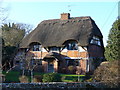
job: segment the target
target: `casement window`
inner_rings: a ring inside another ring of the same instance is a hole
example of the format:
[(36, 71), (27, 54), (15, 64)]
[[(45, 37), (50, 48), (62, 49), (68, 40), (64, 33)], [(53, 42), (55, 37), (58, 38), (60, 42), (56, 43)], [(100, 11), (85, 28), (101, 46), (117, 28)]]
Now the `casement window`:
[(79, 66), (79, 61), (75, 59), (71, 59), (73, 60), (67, 60), (67, 66)]
[(60, 48), (58, 47), (49, 47), (50, 52), (59, 52)]
[(40, 45), (33, 45), (33, 51), (41, 51), (42, 50), (42, 46)]
[(92, 38), (90, 43), (93, 44), (101, 46), (101, 44), (100, 40), (97, 36), (93, 36), (93, 38)]
[(78, 46), (76, 42), (69, 42), (67, 45), (67, 49), (70, 50), (78, 50)]

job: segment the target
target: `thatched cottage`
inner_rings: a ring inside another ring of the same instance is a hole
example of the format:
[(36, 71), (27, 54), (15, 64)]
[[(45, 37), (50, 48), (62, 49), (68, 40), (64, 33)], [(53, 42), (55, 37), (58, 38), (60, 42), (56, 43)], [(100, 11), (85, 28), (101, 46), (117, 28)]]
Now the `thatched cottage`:
[[(70, 17), (70, 14), (68, 13), (62, 13), (60, 19), (46, 20), (42, 21), (30, 34), (25, 37), (22, 41), (18, 55), (18, 56), (23, 52), (25, 52), (25, 56), (23, 61), (27, 59), (25, 58), (29, 58), (31, 63), (36, 65), (34, 69), (35, 70), (39, 70), (42, 72), (50, 72), (69, 73), (76, 73), (81, 74), (94, 71), (97, 66), (101, 63), (104, 58), (104, 53), (103, 38), (102, 34), (100, 30), (95, 23), (95, 22), (92, 18), (88, 16), (84, 17)], [(15, 64), (19, 64), (22, 62), (18, 59), (15, 59), (14, 65)]]

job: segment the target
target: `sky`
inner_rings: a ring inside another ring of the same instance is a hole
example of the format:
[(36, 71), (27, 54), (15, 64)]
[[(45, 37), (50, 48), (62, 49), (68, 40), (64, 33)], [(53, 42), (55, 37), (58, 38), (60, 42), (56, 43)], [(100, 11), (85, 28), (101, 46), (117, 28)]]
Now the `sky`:
[(103, 35), (104, 46), (105, 45), (106, 47), (106, 44), (110, 28), (112, 27), (113, 22), (117, 19), (118, 15), (118, 1), (120, 0), (99, 0), (101, 1), (95, 0), (59, 0), (23, 0), (1, 0), (1, 6), (6, 8), (6, 10), (5, 14), (7, 17), (7, 18), (6, 22), (10, 22), (21, 23), (29, 24), (33, 26), (33, 30), (41, 21), (51, 19), (58, 19), (60, 18), (60, 14), (64, 12), (65, 13), (70, 13), (70, 16), (73, 17), (89, 16), (94, 20), (101, 31)]

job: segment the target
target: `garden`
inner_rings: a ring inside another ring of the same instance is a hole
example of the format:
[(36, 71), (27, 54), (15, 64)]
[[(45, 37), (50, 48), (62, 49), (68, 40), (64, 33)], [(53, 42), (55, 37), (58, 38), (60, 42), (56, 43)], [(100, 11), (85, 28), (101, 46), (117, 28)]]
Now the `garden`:
[(33, 82), (37, 83), (35, 82), (81, 82), (85, 81), (86, 76), (85, 75), (81, 75), (69, 74), (53, 73), (42, 73), (34, 72), (33, 76), (32, 78), (30, 74), (27, 74), (23, 76), (21, 74), (21, 70), (20, 72), (16, 71), (11, 71), (7, 73), (8, 72), (3, 71), (2, 73), (5, 75), (5, 79), (4, 83), (14, 83), (27, 82), (25, 83), (29, 82), (28, 83)]

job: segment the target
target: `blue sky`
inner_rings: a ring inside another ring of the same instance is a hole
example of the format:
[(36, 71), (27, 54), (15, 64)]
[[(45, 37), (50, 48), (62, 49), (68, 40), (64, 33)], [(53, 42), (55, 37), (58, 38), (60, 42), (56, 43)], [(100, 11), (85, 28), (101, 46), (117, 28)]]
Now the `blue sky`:
[[(46, 1), (47, 2), (39, 1), (35, 1), (37, 0), (31, 1), (27, 1), (29, 0), (23, 1), (24, 0), (18, 1), (14, 0), (10, 2), (11, 1), (5, 1), (3, 0), (2, 4), (3, 6), (8, 8), (7, 16), (8, 16), (7, 20), (8, 22), (11, 21), (17, 23), (24, 23), (33, 25), (33, 30), (41, 21), (49, 19), (58, 19), (60, 18), (60, 14), (64, 12), (65, 13), (70, 13), (71, 15), (71, 17), (90, 16), (95, 21), (97, 25), (100, 29), (103, 35), (104, 44), (106, 45), (107, 37), (109, 33), (109, 31), (112, 26), (113, 22), (117, 19), (118, 13), (118, 1), (113, 0), (109, 1), (98, 2), (94, 1), (89, 1), (89, 2), (85, 0), (84, 2), (82, 1), (78, 1), (74, 2), (74, 0), (73, 0), (69, 2), (63, 2), (65, 1), (57, 2), (53, 2), (55, 1), (50, 2)], [(72, 11), (69, 11), (70, 10)]]

